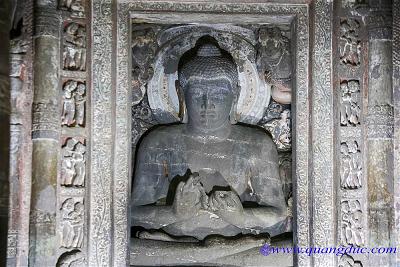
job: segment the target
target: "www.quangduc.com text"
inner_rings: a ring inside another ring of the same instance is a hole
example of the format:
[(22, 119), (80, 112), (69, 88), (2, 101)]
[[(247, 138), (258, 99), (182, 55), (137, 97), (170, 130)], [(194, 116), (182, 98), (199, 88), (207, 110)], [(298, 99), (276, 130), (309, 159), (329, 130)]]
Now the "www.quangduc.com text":
[(309, 256), (313, 254), (334, 254), (337, 256), (341, 256), (345, 254), (392, 254), (397, 253), (397, 247), (371, 247), (373, 248), (365, 247), (344, 246), (332, 247), (296, 247), (298, 246), (292, 247), (275, 247), (265, 244), (260, 249), (260, 253), (265, 256), (273, 254), (305, 254)]

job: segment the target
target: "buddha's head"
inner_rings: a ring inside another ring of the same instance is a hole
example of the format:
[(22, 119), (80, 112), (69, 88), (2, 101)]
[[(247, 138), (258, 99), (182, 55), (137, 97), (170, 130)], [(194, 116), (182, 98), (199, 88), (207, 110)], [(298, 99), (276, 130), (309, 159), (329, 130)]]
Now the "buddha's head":
[(233, 121), (232, 116), (234, 116), (236, 103), (238, 96), (238, 73), (236, 65), (231, 57), (222, 51), (217, 45), (211, 43), (207, 43), (199, 46), (193, 56), (181, 59), (179, 70), (179, 80), (180, 86), (183, 91), (188, 120), (190, 124), (205, 130), (212, 130), (228, 124), (229, 120)]

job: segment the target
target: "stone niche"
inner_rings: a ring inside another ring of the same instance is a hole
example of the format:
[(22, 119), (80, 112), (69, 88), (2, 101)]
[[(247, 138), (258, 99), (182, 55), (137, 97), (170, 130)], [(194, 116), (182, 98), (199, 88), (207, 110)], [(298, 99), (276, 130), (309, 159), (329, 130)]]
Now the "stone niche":
[[(291, 255), (270, 255), (267, 259), (260, 250), (264, 244), (293, 247), (292, 136), (292, 93), (295, 79), (294, 74), (295, 65), (292, 23), (283, 16), (264, 23), (253, 18), (254, 23), (242, 24), (223, 23), (219, 18), (202, 24), (195, 21), (177, 24), (173, 20), (168, 23), (145, 22), (132, 19), (131, 29), (132, 145), (132, 172), (130, 261), (132, 266), (189, 266), (193, 265), (232, 266), (290, 266), (294, 263)], [(230, 93), (234, 96), (233, 102), (228, 102)], [(225, 118), (226, 125), (223, 118), (223, 111), (230, 116)], [(231, 89), (223, 89), (227, 84)]]

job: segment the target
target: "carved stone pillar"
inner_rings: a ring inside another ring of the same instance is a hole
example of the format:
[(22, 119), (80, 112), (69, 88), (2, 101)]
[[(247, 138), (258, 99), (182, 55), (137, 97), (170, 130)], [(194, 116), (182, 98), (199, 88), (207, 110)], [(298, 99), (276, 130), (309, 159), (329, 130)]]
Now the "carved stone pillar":
[(2, 125), (2, 131), (0, 131), (0, 248), (0, 266), (4, 266), (6, 257), (7, 237), (8, 209), (8, 203), (9, 189), (8, 180), (9, 158), (9, 130), (10, 108), (10, 93), (9, 70), (9, 57), (8, 53), (9, 49), (9, 31), (10, 27), (9, 6), (9, 1), (0, 1), (0, 38), (3, 40), (0, 43), (0, 125)]
[(46, 1), (36, 0), (34, 7), (35, 24), (34, 47), (34, 88), (32, 134), (33, 147), (32, 170), (32, 189), (30, 223), (30, 247), (29, 266), (55, 266), (56, 240), (56, 194), (57, 170), (59, 150), (60, 121), (59, 114), (59, 68), (60, 64), (59, 37), (60, 18), (56, 6), (56, 1)]
[[(392, 225), (393, 195), (393, 102), (392, 79), (392, 56), (391, 1), (370, 1), (370, 7), (372, 11), (369, 14), (367, 22), (369, 40), (368, 41), (368, 60), (369, 64), (368, 75), (368, 97), (366, 125), (367, 135), (367, 167), (368, 193), (369, 247), (390, 247), (390, 233)], [(390, 254), (369, 254), (369, 261), (371, 266), (390, 266)]]

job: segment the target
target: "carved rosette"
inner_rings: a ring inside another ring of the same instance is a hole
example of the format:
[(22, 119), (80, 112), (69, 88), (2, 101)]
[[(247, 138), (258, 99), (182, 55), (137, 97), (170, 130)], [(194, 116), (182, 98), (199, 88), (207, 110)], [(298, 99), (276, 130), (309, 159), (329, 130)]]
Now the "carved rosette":
[(86, 222), (86, 208), (87, 169), (87, 141), (88, 131), (86, 120), (91, 108), (87, 105), (89, 93), (87, 79), (88, 75), (87, 68), (88, 41), (87, 30), (88, 25), (87, 18), (88, 4), (86, 0), (58, 0), (58, 7), (62, 14), (63, 21), (60, 30), (62, 37), (60, 46), (62, 58), (60, 69), (61, 69), (60, 101), (62, 106), (58, 114), (58, 122), (62, 125), (60, 171), (58, 185), (59, 190), (57, 208), (57, 229), (59, 240), (59, 257), (57, 265), (65, 267), (74, 266), (86, 266), (87, 227)]

